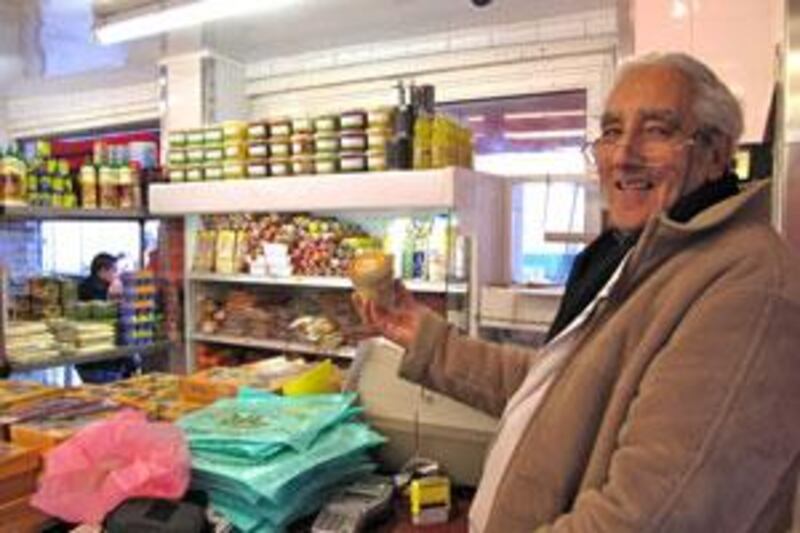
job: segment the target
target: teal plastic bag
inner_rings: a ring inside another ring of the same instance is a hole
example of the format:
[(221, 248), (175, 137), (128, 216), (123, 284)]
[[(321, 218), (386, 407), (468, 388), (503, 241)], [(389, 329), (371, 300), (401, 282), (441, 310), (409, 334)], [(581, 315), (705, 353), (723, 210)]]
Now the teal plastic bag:
[(307, 449), (323, 430), (344, 420), (350, 419), (362, 411), (353, 405), (355, 393), (314, 395), (295, 397), (283, 397), (259, 391), (245, 391), (238, 398), (220, 400), (210, 406), (183, 417), (178, 424), (184, 431), (193, 454), (206, 454), (219, 460), (229, 457), (231, 463), (261, 462), (287, 447), (297, 451)]

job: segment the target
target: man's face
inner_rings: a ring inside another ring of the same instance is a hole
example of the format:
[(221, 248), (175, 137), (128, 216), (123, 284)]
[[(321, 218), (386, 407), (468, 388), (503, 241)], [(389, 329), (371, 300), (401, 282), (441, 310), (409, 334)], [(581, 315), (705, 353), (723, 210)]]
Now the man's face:
[(718, 177), (724, 167), (716, 163), (711, 146), (695, 135), (698, 127), (692, 112), (693, 95), (690, 83), (677, 69), (660, 66), (641, 66), (628, 73), (610, 95), (601, 125), (602, 137), (595, 150), (600, 181), (608, 207), (611, 226), (623, 230), (634, 230), (642, 228), (650, 217), (673, 206), (680, 197), (694, 190), (705, 182)]

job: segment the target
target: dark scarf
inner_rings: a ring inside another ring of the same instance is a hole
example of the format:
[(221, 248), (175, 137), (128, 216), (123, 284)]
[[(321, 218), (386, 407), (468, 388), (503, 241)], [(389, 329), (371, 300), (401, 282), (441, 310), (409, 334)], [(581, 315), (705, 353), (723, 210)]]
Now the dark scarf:
[[(603, 233), (575, 258), (558, 312), (547, 334), (546, 340), (549, 341), (559, 334), (592, 301), (614, 273), (627, 253), (637, 243), (639, 232), (625, 233), (612, 229)], [(682, 198), (669, 210), (668, 217), (675, 221), (685, 223), (703, 210), (739, 192), (738, 178), (733, 172), (727, 172), (721, 179), (709, 182)]]

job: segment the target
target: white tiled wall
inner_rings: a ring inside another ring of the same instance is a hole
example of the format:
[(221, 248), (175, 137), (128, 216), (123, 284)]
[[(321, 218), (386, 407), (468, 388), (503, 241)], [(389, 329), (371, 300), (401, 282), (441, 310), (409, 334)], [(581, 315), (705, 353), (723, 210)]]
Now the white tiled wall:
[[(583, 88), (588, 90), (590, 116), (597, 117), (606, 90), (612, 77), (616, 58), (616, 13), (614, 9), (601, 9), (573, 15), (435, 34), (420, 38), (362, 45), (265, 61), (248, 65), (246, 72), (251, 119), (283, 115), (311, 114), (394, 103), (396, 99), (395, 83), (400, 80), (435, 84), (439, 101), (454, 101)], [(597, 122), (590, 120), (590, 134)]]

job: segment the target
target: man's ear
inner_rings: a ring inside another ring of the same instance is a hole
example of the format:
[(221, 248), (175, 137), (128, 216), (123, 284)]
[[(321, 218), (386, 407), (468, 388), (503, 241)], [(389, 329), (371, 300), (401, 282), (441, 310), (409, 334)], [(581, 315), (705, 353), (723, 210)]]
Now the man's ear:
[(715, 134), (708, 137), (708, 143), (710, 162), (711, 179), (716, 179), (723, 174), (729, 165), (730, 161), (733, 156), (733, 143), (726, 136), (719, 134)]

